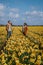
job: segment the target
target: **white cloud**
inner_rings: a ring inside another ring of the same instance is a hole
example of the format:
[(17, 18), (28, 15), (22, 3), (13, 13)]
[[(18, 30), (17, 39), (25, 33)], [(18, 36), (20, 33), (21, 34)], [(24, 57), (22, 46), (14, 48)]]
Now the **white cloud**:
[(27, 19), (26, 20), (31, 22), (34, 21), (34, 22), (37, 21), (35, 22), (40, 21), (42, 21), (43, 19), (43, 11), (31, 10), (33, 11), (26, 11), (24, 14), (24, 15)]
[(33, 6), (31, 6), (31, 7), (29, 8), (33, 10), (37, 8)]
[(10, 16), (11, 18), (15, 16), (14, 15), (11, 11), (9, 14), (9, 18)]
[(22, 18), (23, 21), (27, 20), (25, 19), (27, 18)]
[(0, 3), (0, 10), (4, 10), (5, 6), (4, 5)]
[(19, 16), (19, 14), (15, 14), (15, 17), (18, 18)]
[(34, 16), (39, 16), (43, 17), (43, 10), (42, 12), (40, 11), (33, 10), (35, 11), (26, 11), (25, 14), (27, 16), (31, 16), (29, 15)]
[(15, 13), (11, 12), (9, 13), (9, 17), (14, 18), (19, 18), (19, 14), (18, 13), (14, 14)]
[(37, 15), (39, 13), (37, 11), (33, 11), (32, 10), (31, 15)]
[(6, 7), (2, 4), (0, 2), (0, 17), (3, 17), (5, 15), (4, 11)]
[(5, 18), (1, 18), (0, 20), (3, 21), (5, 21)]
[(41, 17), (43, 17), (43, 12), (39, 12)]
[(5, 15), (4, 12), (0, 12), (0, 16), (3, 17)]
[(38, 12), (34, 10), (35, 11), (27, 11), (26, 10), (25, 15), (37, 15), (38, 13)]
[(23, 14), (28, 15), (30, 14), (30, 11), (27, 11)]
[(19, 12), (19, 9), (15, 8), (11, 8), (10, 11), (13, 12)]
[(20, 14), (19, 16), (19, 9), (17, 8), (10, 8), (9, 11), (9, 17), (12, 18), (19, 18)]

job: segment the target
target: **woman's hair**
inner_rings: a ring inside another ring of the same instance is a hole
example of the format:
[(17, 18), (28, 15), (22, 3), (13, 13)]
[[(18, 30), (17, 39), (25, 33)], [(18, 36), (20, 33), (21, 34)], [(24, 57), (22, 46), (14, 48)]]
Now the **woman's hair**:
[(26, 23), (24, 23), (24, 26), (28, 24)]

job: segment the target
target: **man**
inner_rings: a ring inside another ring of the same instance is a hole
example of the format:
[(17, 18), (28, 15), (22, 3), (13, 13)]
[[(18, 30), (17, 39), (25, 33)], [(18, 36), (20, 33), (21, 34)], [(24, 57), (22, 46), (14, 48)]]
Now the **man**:
[(10, 38), (12, 31), (12, 25), (10, 21), (11, 20), (9, 20), (6, 26), (7, 35), (7, 39)]
[(27, 23), (24, 23), (23, 28), (22, 26), (22, 31), (25, 36), (27, 33), (28, 28), (27, 27)]

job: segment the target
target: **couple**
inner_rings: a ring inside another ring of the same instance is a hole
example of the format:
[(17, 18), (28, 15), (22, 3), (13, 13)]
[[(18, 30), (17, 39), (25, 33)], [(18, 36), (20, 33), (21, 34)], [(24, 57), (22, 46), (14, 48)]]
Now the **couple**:
[[(6, 26), (7, 36), (7, 41), (9, 37), (10, 39), (10, 37), (12, 33), (12, 23), (9, 21), (11, 20), (9, 20)], [(28, 31), (27, 24), (25, 22), (24, 25), (22, 27), (22, 32), (25, 36), (27, 33), (27, 29)]]

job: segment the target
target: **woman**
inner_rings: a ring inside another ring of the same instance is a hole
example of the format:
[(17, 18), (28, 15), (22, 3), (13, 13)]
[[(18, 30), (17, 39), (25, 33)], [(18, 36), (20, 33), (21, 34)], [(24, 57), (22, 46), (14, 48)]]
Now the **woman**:
[(27, 33), (28, 28), (27, 27), (27, 23), (24, 23), (23, 28), (22, 26), (22, 31), (25, 36)]

